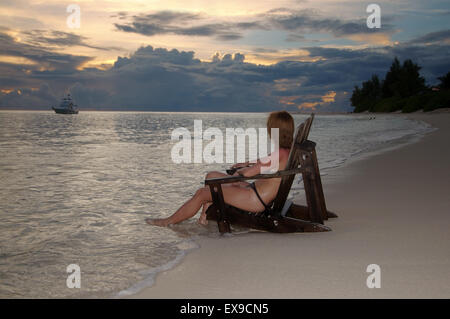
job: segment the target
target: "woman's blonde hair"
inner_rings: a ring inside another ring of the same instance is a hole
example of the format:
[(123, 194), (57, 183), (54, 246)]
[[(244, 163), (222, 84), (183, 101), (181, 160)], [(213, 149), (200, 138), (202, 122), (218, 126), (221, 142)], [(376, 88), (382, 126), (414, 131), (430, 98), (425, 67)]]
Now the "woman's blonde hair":
[(270, 137), (272, 127), (273, 128), (279, 128), (279, 148), (290, 148), (293, 141), (294, 127), (294, 121), (291, 115), (286, 111), (277, 111), (270, 114), (267, 120), (267, 128)]

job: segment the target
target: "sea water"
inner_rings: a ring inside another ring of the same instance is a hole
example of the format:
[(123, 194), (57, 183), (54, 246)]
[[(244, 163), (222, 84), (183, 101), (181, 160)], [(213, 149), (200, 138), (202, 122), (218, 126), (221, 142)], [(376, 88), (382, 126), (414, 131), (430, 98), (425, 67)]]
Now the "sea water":
[[(0, 298), (42, 298), (115, 297), (135, 292), (144, 286), (152, 284), (156, 273), (168, 269), (180, 261), (188, 251), (197, 247), (195, 240), (200, 236), (218, 236), (217, 226), (212, 223), (205, 227), (196, 224), (196, 217), (167, 229), (145, 224), (145, 217), (168, 217), (201, 186), (208, 171), (226, 169), (230, 164), (174, 164), (171, 157), (171, 134), (174, 129), (184, 127), (193, 132), (194, 120), (202, 120), (203, 128), (216, 127), (225, 132), (225, 128), (265, 128), (267, 113), (172, 113), (134, 112), (81, 112), (77, 115), (60, 115), (50, 112), (1, 111), (0, 116)], [(309, 138), (316, 142), (321, 174), (337, 169), (349, 159), (383, 149), (416, 137), (430, 130), (428, 125), (399, 116), (365, 114), (361, 115), (319, 115), (315, 118)], [(67, 265), (75, 264), (80, 267), (81, 288), (67, 288)], [(306, 119), (307, 115), (294, 115), (296, 126)], [(292, 192), (295, 196), (301, 186), (296, 182)]]

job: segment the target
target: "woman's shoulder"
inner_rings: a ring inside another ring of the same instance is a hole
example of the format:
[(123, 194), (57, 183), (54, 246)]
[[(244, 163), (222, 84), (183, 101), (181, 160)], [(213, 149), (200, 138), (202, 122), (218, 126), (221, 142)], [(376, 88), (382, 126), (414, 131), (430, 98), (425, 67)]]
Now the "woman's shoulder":
[(264, 163), (273, 161), (275, 158), (278, 162), (279, 161), (287, 160), (289, 156), (290, 150), (291, 149), (282, 148), (280, 148), (271, 153), (266, 157), (261, 159), (261, 162)]
[(269, 154), (270, 159), (271, 158), (276, 157), (288, 157), (290, 152), (290, 149), (284, 148), (280, 148)]

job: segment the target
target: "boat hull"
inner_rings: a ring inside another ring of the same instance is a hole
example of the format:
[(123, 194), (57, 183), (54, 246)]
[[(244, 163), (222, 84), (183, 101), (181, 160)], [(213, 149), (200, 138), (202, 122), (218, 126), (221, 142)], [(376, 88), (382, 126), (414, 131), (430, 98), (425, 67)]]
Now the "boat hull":
[(57, 113), (60, 114), (78, 114), (78, 110), (62, 109), (53, 107), (52, 109)]

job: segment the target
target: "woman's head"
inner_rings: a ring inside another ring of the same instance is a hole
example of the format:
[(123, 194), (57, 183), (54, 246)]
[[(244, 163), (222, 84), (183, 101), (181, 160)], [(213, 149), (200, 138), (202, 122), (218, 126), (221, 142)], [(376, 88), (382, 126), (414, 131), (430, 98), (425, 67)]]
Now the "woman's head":
[(271, 128), (279, 128), (279, 148), (290, 148), (293, 140), (294, 128), (294, 121), (291, 115), (286, 111), (278, 111), (270, 113), (270, 114), (267, 120), (267, 127), (269, 135), (271, 134)]

